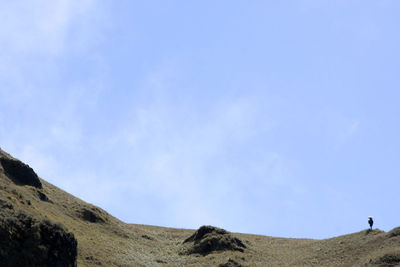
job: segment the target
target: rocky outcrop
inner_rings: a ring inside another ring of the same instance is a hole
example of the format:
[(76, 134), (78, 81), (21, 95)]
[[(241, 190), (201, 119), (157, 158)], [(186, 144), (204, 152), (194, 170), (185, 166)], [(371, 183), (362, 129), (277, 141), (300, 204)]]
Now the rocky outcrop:
[(239, 239), (233, 236), (227, 231), (223, 229), (211, 226), (202, 226), (191, 236), (184, 241), (184, 245), (188, 243), (191, 245), (187, 251), (187, 254), (197, 253), (202, 255), (206, 255), (215, 251), (227, 251), (225, 250), (238, 251), (243, 252), (246, 247), (243, 242)]
[(22, 185), (28, 185), (33, 186), (40, 189), (42, 188), (42, 184), (38, 176), (32, 168), (18, 160), (6, 157), (0, 157), (0, 163), (4, 172), (6, 176), (12, 180), (15, 184)]
[(78, 216), (82, 219), (89, 222), (94, 223), (103, 223), (106, 221), (105, 214), (99, 209), (95, 207), (84, 207), (78, 211)]
[(388, 236), (389, 238), (394, 237), (400, 236), (400, 227), (397, 227), (393, 229), (388, 233)]
[(395, 267), (400, 266), (400, 253), (387, 253), (383, 255), (374, 260), (371, 260), (366, 266), (386, 267)]
[(77, 267), (77, 241), (72, 233), (68, 233), (61, 225), (54, 224), (47, 220), (39, 222), (22, 212), (17, 213), (19, 214), (1, 212), (0, 221), (0, 266), (10, 266), (17, 267), (21, 266), (44, 267)]

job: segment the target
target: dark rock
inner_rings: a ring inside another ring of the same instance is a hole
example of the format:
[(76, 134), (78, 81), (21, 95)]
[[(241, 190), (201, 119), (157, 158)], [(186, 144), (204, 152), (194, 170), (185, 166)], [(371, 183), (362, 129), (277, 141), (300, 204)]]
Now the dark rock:
[(233, 259), (229, 259), (226, 263), (222, 264), (221, 264), (217, 267), (242, 267), (244, 266), (240, 264), (234, 260)]
[(147, 235), (142, 235), (141, 237), (145, 239), (152, 240), (153, 240), (155, 239)]
[(390, 238), (393, 237), (400, 236), (400, 227), (397, 227), (393, 229), (388, 233), (388, 237)]
[(105, 222), (105, 220), (101, 215), (101, 213), (99, 209), (95, 208), (93, 210), (88, 208), (84, 208), (80, 210), (80, 217), (84, 220), (93, 223), (101, 223)]
[(219, 228), (211, 226), (201, 226), (195, 233), (184, 241), (184, 243), (193, 241), (196, 242), (196, 241), (200, 241), (208, 234), (213, 234), (222, 235), (229, 234), (226, 230)]
[(93, 264), (101, 266), (102, 264), (98, 259), (93, 257), (94, 256), (87, 256), (86, 258), (85, 256), (85, 260), (91, 262), (91, 264)]
[(15, 183), (19, 185), (28, 185), (33, 186), (37, 188), (42, 188), (42, 185), (39, 178), (32, 168), (18, 160), (6, 158), (0, 158), (0, 162), (3, 168), (6, 175)]
[(14, 209), (12, 204), (9, 202), (5, 200), (1, 200), (0, 198), (0, 208), (1, 210), (6, 209), (14, 210), (12, 209)]
[(375, 260), (370, 262), (373, 266), (390, 267), (400, 266), (400, 254), (395, 254), (389, 253), (382, 256)]
[(0, 266), (11, 266), (15, 267), (30, 266), (34, 267), (38, 266), (47, 267), (77, 267), (77, 241), (72, 233), (67, 233), (65, 229), (60, 225), (54, 224), (49, 221), (38, 222), (31, 217), (23, 213), (15, 215), (10, 213), (6, 216), (2, 212), (0, 219)]
[(44, 201), (49, 202), (49, 198), (43, 193), (39, 191), (37, 192), (38, 194), (38, 196), (40, 200)]
[(184, 243), (193, 243), (187, 252), (189, 254), (197, 253), (202, 255), (206, 255), (215, 251), (223, 251), (227, 250), (243, 252), (246, 247), (241, 240), (233, 236), (228, 232), (226, 230), (211, 226), (202, 226), (191, 236), (184, 241)]

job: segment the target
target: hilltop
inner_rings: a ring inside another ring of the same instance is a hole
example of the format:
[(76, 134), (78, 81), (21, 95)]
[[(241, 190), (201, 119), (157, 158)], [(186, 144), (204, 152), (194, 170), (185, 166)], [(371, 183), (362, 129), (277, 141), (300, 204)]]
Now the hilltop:
[(385, 232), (378, 229), (372, 231), (366, 230), (351, 234), (323, 240), (282, 238), (229, 232), (213, 226), (204, 226), (197, 230), (178, 229), (125, 223), (112, 216), (100, 208), (85, 202), (60, 189), (37, 176), (33, 169), (0, 149), (0, 266), (71, 266), (144, 266), (327, 266), (400, 266), (400, 228), (396, 228), (389, 232)]

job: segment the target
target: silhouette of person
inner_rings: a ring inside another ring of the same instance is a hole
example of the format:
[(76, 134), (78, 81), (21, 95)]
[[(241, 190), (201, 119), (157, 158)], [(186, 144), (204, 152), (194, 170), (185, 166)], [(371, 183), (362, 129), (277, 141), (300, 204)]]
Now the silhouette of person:
[(372, 230), (373, 223), (373, 219), (371, 215), (368, 220), (369, 226), (370, 224), (370, 230)]

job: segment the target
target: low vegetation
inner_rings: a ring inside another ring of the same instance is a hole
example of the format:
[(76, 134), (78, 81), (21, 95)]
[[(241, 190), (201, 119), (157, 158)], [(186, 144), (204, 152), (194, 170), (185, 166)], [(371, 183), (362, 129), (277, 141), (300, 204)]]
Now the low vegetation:
[(178, 229), (124, 223), (99, 208), (80, 200), (39, 178), (30, 167), (0, 150), (0, 266), (60, 266), (120, 266), (213, 266), (228, 267), (251, 266), (400, 266), (400, 228), (396, 228), (387, 233), (378, 229), (372, 231), (366, 230), (351, 234), (323, 240), (281, 238), (235, 233), (211, 226), (202, 226), (198, 230)]

